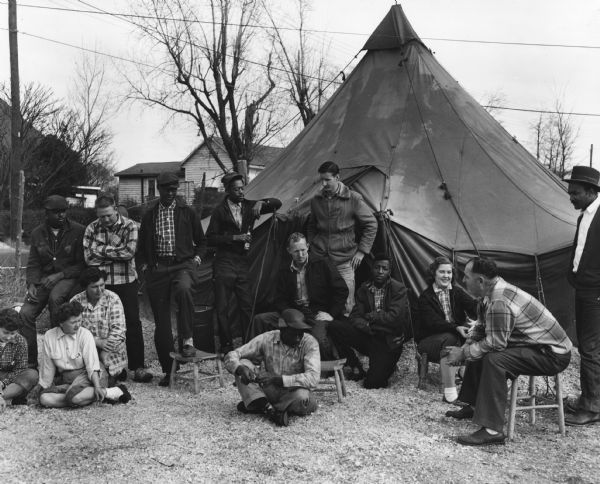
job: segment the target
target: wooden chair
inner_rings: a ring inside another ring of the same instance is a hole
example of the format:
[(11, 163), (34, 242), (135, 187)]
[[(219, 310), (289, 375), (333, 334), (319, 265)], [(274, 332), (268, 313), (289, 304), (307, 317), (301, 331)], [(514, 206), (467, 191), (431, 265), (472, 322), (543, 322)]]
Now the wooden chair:
[[(508, 424), (508, 431), (507, 436), (509, 440), (513, 440), (516, 414), (517, 411), (529, 411), (529, 422), (535, 425), (536, 417), (535, 413), (537, 409), (557, 408), (558, 412), (558, 424), (561, 435), (565, 436), (565, 428), (563, 402), (561, 380), (561, 373), (552, 376), (555, 382), (555, 394), (556, 398), (555, 403), (538, 405), (536, 404), (535, 383), (535, 376), (529, 375), (528, 395), (518, 395), (518, 376), (512, 383), (511, 390), (509, 415)], [(528, 405), (517, 405), (517, 399), (524, 399), (528, 400)]]
[(322, 379), (319, 381), (319, 385), (324, 385), (324, 387), (319, 386), (316, 390), (321, 392), (328, 391), (337, 391), (338, 403), (342, 403), (342, 398), (347, 396), (345, 380), (343, 373), (343, 367), (346, 362), (345, 357), (344, 359), (321, 361), (321, 372), (334, 372), (334, 380), (333, 384), (329, 379)]

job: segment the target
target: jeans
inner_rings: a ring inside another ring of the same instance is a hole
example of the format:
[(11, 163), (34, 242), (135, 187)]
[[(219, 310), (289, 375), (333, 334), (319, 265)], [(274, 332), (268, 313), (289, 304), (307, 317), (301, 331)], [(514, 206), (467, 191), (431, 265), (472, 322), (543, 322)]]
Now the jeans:
[(139, 285), (137, 281), (129, 283), (114, 285), (107, 285), (106, 289), (110, 290), (118, 295), (123, 305), (126, 323), (126, 345), (129, 369), (134, 370), (144, 367), (144, 344), (142, 327), (139, 315), (139, 308), (138, 291)]
[(576, 331), (578, 342), (578, 347), (581, 358), (580, 369), (581, 396), (579, 400), (579, 408), (596, 413), (600, 412), (600, 289), (593, 290), (582, 290), (576, 291), (576, 302), (575, 306), (576, 316)]

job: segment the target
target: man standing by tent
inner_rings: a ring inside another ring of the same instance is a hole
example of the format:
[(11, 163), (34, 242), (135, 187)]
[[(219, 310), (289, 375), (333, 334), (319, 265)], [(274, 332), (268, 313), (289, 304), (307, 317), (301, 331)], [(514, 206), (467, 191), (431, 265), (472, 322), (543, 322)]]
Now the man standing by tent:
[[(245, 185), (241, 174), (234, 172), (224, 175), (222, 181), (227, 196), (213, 211), (207, 231), (208, 245), (216, 247), (216, 256), (213, 267), (215, 297), (223, 354), (233, 349), (233, 338), (239, 338), (245, 341), (247, 330), (250, 324), (252, 310), (251, 291), (248, 275), (250, 262), (248, 256), (252, 239), (251, 233), (255, 221), (261, 214), (272, 213), (281, 207), (281, 201), (275, 198), (267, 198), (257, 201), (245, 200), (244, 195)], [(239, 327), (233, 327), (229, 313), (232, 293), (235, 294), (240, 318)]]
[(580, 374), (581, 395), (576, 407), (572, 410), (574, 414), (566, 416), (565, 423), (572, 426), (583, 426), (600, 421), (600, 249), (600, 216), (598, 212), (600, 201), (598, 194), (600, 187), (600, 173), (591, 167), (583, 166), (574, 166), (571, 175), (563, 180), (569, 182), (568, 194), (575, 209), (581, 210), (574, 242), (568, 279), (575, 289), (576, 299), (575, 309), (576, 315), (576, 331), (581, 359)]
[[(354, 272), (360, 264), (365, 254), (369, 254), (377, 232), (377, 220), (363, 199), (361, 195), (345, 186), (340, 180), (338, 165), (328, 160), (320, 166), (318, 171), (322, 187), (322, 191), (311, 200), (311, 212), (307, 229), (308, 240), (312, 247), (312, 251), (319, 256), (329, 258), (336, 266), (340, 274), (348, 286), (349, 291), (345, 313), (349, 314), (354, 304), (354, 295), (355, 289)], [(357, 243), (355, 236), (357, 228), (360, 235)]]

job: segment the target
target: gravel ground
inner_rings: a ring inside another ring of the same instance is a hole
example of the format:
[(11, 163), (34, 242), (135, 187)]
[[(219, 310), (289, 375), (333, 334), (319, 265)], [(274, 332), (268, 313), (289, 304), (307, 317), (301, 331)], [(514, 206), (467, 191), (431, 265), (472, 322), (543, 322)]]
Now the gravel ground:
[[(305, 418), (293, 417), (288, 428), (279, 428), (261, 417), (239, 414), (235, 408), (239, 398), (231, 376), (227, 376), (225, 389), (215, 381), (203, 382), (201, 392), (196, 396), (183, 386), (172, 392), (157, 386), (158, 378), (148, 385), (127, 382), (135, 400), (126, 405), (113, 406), (101, 404), (75, 410), (53, 410), (22, 406), (9, 408), (0, 419), (0, 482), (70, 483), (89, 482), (274, 482), (490, 482), (563, 482), (576, 483), (599, 482), (600, 425), (581, 429), (568, 428), (566, 438), (558, 435), (554, 411), (543, 411), (535, 426), (528, 425), (525, 414), (518, 417), (515, 441), (503, 446), (468, 448), (454, 443), (455, 435), (475, 430), (472, 424), (454, 421), (443, 416), (449, 406), (441, 402), (435, 364), (430, 371), (432, 380), (426, 390), (417, 390), (414, 353), (410, 342), (388, 389), (366, 391), (353, 382), (348, 382), (349, 396), (340, 404), (333, 393), (319, 393), (320, 409), (314, 414)], [(576, 394), (578, 365), (577, 357), (563, 378), (567, 393)], [(155, 374), (159, 373), (152, 346), (151, 323), (145, 321), (147, 351)], [(546, 392), (545, 382), (541, 379), (539, 392)]]

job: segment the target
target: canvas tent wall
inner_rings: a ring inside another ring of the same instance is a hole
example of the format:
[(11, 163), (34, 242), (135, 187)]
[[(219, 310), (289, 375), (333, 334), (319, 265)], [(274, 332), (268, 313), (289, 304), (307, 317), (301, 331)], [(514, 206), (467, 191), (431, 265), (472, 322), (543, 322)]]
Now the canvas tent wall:
[[(275, 162), (258, 175), (248, 187), (247, 199), (275, 196), (283, 201), (276, 229), (266, 219), (260, 221), (253, 245), (253, 274), (256, 279), (262, 266), (261, 284), (258, 293), (258, 305), (272, 294), (275, 272), (285, 253), (282, 246), (285, 235), (295, 228), (300, 228), (308, 215), (310, 198), (319, 190), (317, 168), (323, 161), (333, 160), (341, 167), (341, 178), (362, 196), (379, 218), (378, 250), (384, 245), (394, 257), (397, 275), (418, 294), (424, 289), (426, 268), (436, 255), (445, 254), (455, 259), (460, 267), (474, 254), (490, 255), (498, 262), (503, 276), (536, 296), (545, 295), (546, 303), (566, 328), (573, 324), (573, 296), (565, 277), (577, 216), (560, 181), (547, 171), (444, 70), (411, 27), (400, 6), (394, 6), (364, 46), (366, 54), (313, 121), (296, 137)], [(267, 239), (267, 232), (271, 236), (265, 259), (261, 250)]]

